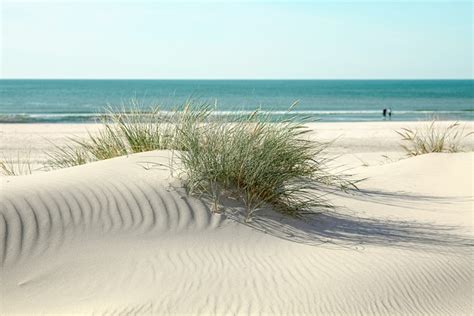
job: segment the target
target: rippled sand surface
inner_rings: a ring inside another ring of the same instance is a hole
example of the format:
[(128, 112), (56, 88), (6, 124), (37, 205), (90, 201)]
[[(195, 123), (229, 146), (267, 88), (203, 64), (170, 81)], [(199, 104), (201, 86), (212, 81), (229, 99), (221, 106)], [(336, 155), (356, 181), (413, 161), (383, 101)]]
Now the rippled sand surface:
[[(361, 184), (359, 192), (338, 193), (330, 192), (328, 196), (336, 207), (333, 211), (311, 216), (304, 221), (285, 218), (266, 209), (250, 224), (243, 223), (238, 216), (211, 215), (206, 201), (187, 195), (167, 169), (155, 163), (168, 163), (169, 153), (163, 151), (139, 154), (46, 173), (0, 179), (0, 310), (2, 314), (26, 313), (31, 314), (69, 313), (126, 314), (411, 314), (472, 314), (473, 254), (473, 153), (433, 154), (365, 167), (357, 167), (353, 171), (367, 180)], [(239, 205), (231, 205), (228, 210), (238, 211)]]

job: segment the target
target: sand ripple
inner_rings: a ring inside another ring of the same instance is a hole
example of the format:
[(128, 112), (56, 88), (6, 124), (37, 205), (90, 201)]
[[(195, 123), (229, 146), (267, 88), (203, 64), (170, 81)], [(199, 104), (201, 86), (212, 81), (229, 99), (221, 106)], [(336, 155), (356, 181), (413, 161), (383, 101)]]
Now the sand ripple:
[[(156, 159), (155, 155), (144, 154), (34, 176), (2, 179), (0, 198), (0, 246), (2, 313), (93, 313), (109, 315), (146, 314), (286, 314), (290, 315), (339, 314), (467, 314), (472, 312), (473, 253), (471, 243), (444, 244), (430, 237), (431, 247), (423, 247), (414, 237), (402, 245), (381, 242), (383, 235), (370, 232), (381, 227), (367, 220), (359, 232), (353, 227), (338, 227), (344, 243), (323, 243), (316, 246), (279, 236), (269, 230), (257, 230), (210, 213), (205, 203), (198, 199), (187, 197), (182, 190), (170, 184), (169, 171), (146, 170), (140, 162)], [(380, 201), (360, 201), (348, 196), (340, 199), (367, 212), (380, 208)], [(439, 204), (425, 200), (418, 205), (424, 210), (410, 209), (411, 215), (440, 209)], [(336, 223), (313, 225), (313, 234), (324, 231), (327, 237)], [(467, 155), (459, 167), (464, 168), (471, 162), (472, 156)], [(400, 213), (407, 212), (405, 207), (389, 206)], [(356, 235), (359, 248), (348, 241)], [(370, 243), (370, 235), (377, 236), (377, 242)], [(466, 211), (466, 204), (453, 205)], [(347, 218), (337, 225), (348, 225)], [(409, 232), (397, 229), (397, 234)], [(447, 214), (452, 210), (446, 205)], [(368, 239), (364, 245), (364, 233)]]

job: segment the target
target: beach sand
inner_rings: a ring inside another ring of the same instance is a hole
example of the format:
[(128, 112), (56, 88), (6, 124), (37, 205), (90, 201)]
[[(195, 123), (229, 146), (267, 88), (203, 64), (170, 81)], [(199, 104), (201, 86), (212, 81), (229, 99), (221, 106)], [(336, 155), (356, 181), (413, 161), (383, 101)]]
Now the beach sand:
[[(399, 145), (399, 136), (393, 131), (405, 127), (417, 127), (419, 122), (373, 122), (369, 123), (312, 123), (313, 137), (324, 140), (338, 139), (329, 154), (339, 156), (333, 163), (366, 180), (359, 184), (360, 191), (326, 193), (335, 208), (301, 220), (287, 218), (270, 210), (260, 211), (251, 223), (244, 223), (231, 212), (240, 210), (238, 205), (228, 205), (227, 215), (211, 214), (206, 201), (188, 195), (165, 166), (169, 163), (170, 151), (147, 152), (50, 172), (38, 172), (30, 176), (0, 177), (0, 314), (59, 314), (296, 314), (425, 314), (452, 315), (471, 314), (473, 310), (473, 168), (474, 158), (472, 137), (466, 140), (467, 153), (431, 154), (407, 158)], [(38, 167), (44, 160), (44, 151), (65, 143), (65, 135), (85, 136), (88, 129), (94, 132), (96, 125), (2, 124), (0, 149), (4, 156), (28, 151)], [(473, 129), (473, 123), (466, 123), (469, 131)]]
[[(399, 122), (386, 121), (382, 122), (368, 122), (312, 123), (306, 124), (314, 131), (311, 136), (318, 140), (325, 141), (334, 141), (333, 145), (328, 149), (332, 156), (341, 158), (336, 160), (349, 167), (368, 166), (378, 165), (396, 161), (405, 158), (405, 153), (400, 146), (400, 136), (394, 132), (406, 127), (415, 128), (426, 126), (430, 122)], [(23, 160), (28, 157), (35, 170), (40, 171), (46, 158), (45, 153), (53, 151), (55, 146), (60, 146), (71, 143), (69, 138), (73, 137), (85, 138), (90, 133), (94, 134), (100, 129), (100, 125), (96, 124), (0, 124), (0, 158), (11, 158)], [(474, 150), (474, 137), (465, 138), (465, 147), (469, 150)], [(466, 128), (467, 132), (474, 131), (474, 122), (461, 122)], [(454, 122), (439, 122), (440, 126), (447, 125)]]

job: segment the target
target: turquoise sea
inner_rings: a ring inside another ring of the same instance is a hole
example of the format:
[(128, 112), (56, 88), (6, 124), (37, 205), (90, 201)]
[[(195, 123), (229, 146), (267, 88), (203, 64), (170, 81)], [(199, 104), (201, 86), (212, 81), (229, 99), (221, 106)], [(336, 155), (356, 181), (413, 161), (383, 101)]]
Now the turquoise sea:
[(18, 123), (41, 122), (93, 122), (106, 105), (118, 106), (127, 105), (131, 99), (137, 99), (142, 106), (159, 105), (164, 109), (171, 109), (192, 98), (195, 102), (216, 105), (219, 114), (227, 114), (236, 111), (250, 111), (257, 108), (275, 115), (282, 115), (295, 101), (299, 102), (293, 112), (321, 121), (378, 121), (386, 119), (382, 115), (383, 108), (390, 108), (393, 114), (391, 120), (403, 121), (428, 119), (434, 116), (446, 120), (474, 120), (474, 80), (0, 80), (0, 122)]

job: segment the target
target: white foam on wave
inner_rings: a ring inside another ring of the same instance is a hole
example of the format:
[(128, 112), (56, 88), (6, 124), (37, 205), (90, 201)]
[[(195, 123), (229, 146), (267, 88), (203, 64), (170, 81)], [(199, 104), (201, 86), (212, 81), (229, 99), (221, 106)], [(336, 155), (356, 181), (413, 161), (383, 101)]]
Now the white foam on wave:
[[(10, 113), (0, 114), (0, 123), (17, 123), (40, 122), (93, 122), (102, 116), (107, 115), (104, 113), (91, 112), (89, 113)], [(353, 117), (364, 117), (367, 119), (379, 119), (382, 113), (382, 110), (295, 110), (291, 111), (281, 110), (262, 110), (258, 112), (262, 115), (279, 116), (310, 116), (308, 117), (329, 116), (333, 120), (347, 120)], [(462, 119), (467, 119), (472, 118), (471, 111), (447, 110), (396, 110), (392, 113), (398, 117), (409, 116), (411, 119), (416, 118), (424, 118), (437, 115), (446, 116), (456, 116)], [(212, 116), (227, 116), (250, 115), (255, 111), (241, 110), (216, 110), (211, 113)], [(160, 112), (164, 115), (171, 115), (175, 112), (164, 110)]]

